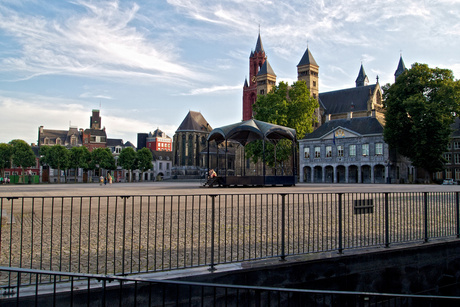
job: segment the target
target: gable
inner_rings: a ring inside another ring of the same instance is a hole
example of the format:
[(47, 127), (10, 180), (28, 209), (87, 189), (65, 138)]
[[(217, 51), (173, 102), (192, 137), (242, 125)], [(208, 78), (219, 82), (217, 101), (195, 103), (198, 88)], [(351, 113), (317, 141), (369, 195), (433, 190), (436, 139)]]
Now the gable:
[(338, 140), (339, 139), (350, 138), (354, 138), (362, 136), (362, 135), (354, 131), (349, 130), (340, 126), (333, 130), (326, 133), (324, 136), (320, 137), (322, 139), (326, 140), (330, 139), (334, 139)]

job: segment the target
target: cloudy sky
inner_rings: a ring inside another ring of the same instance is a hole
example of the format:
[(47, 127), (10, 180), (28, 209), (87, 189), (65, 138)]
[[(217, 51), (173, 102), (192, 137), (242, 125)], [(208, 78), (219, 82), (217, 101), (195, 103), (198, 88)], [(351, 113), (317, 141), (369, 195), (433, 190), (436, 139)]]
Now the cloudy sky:
[(172, 137), (189, 110), (201, 112), (213, 128), (240, 121), (242, 117), (242, 86), (249, 73), (248, 58), (256, 43), (259, 27), (264, 48), (278, 81), (293, 82), (296, 78), (296, 67), (308, 45), (320, 68), (320, 93), (353, 86), (362, 62), (371, 83), (379, 76), (381, 84), (392, 82), (401, 53), (408, 68), (415, 62), (425, 63), (432, 67), (449, 68), (460, 79), (460, 0), (386, 0), (382, 1), (326, 0), (282, 0), (278, 1), (238, 0), (219, 1), (211, 0), (169, 0), (165, 1), (135, 0), (106, 1), (90, 0), (0, 0), (0, 143), (20, 138), (30, 143), (37, 143), (38, 128), (66, 130), (70, 126), (88, 128), (92, 109), (99, 109), (109, 138), (118, 138), (137, 144), (137, 133), (161, 129)]

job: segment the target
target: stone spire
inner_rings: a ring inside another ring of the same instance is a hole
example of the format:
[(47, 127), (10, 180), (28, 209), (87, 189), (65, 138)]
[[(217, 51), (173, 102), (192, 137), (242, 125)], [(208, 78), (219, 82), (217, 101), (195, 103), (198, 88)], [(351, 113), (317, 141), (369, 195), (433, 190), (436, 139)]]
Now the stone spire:
[(366, 86), (370, 83), (369, 82), (368, 78), (365, 72), (362, 63), (360, 69), (360, 70), (357, 78), (355, 82), (356, 83), (356, 87), (365, 86)]
[(407, 70), (407, 69), (402, 58), (402, 56), (401, 54), (397, 69), (396, 70), (394, 74), (395, 78), (395, 82), (397, 78), (397, 77), (403, 73), (403, 72)]

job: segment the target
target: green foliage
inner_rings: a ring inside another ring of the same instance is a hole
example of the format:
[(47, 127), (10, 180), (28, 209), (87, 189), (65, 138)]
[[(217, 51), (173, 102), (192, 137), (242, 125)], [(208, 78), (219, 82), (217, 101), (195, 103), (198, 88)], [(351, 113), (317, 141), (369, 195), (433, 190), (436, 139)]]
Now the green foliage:
[(386, 111), (385, 118), (384, 138), (391, 148), (396, 150), (403, 155), (411, 159), (414, 166), (423, 168), (430, 172), (439, 171), (443, 169), (444, 160), (442, 155), (447, 149), (451, 133), (451, 125), (459, 112), (460, 92), (460, 84), (458, 80), (454, 80), (453, 72), (447, 69), (430, 68), (425, 64), (414, 63), (410, 69), (398, 77), (393, 85), (387, 85), (383, 87)]
[(136, 169), (136, 154), (135, 150), (131, 147), (127, 147), (121, 150), (118, 160), (118, 164), (124, 169), (132, 171), (132, 170)]
[(12, 147), (10, 144), (2, 143), (0, 143), (0, 162), (1, 176), (4, 177), (4, 169), (7, 168), (11, 167), (12, 153), (13, 155)]
[(9, 143), (12, 145), (12, 160), (14, 165), (23, 167), (24, 168), (30, 167), (35, 165), (36, 164), (35, 155), (30, 145), (24, 141), (23, 140), (15, 139), (17, 140), (13, 140)]
[(70, 150), (70, 163), (69, 167), (72, 168), (76, 169), (80, 168), (85, 169), (89, 169), (89, 164), (91, 160), (91, 154), (87, 148), (83, 146), (78, 146), (80, 147), (72, 147)]
[(65, 147), (61, 145), (53, 145), (55, 146), (51, 146), (50, 150), (48, 151), (49, 157), (47, 160), (49, 164), (53, 169), (57, 169), (58, 171), (58, 183), (60, 183), (61, 171), (62, 170), (67, 170), (70, 164), (70, 154), (69, 150)]
[(91, 156), (90, 169), (94, 169), (99, 168), (99, 170), (104, 169), (112, 170), (116, 169), (115, 162), (115, 160), (109, 148), (96, 148), (91, 152)]
[(71, 163), (71, 155), (69, 150), (65, 147), (61, 145), (45, 146), (40, 146), (40, 152), (39, 150), (40, 158), (40, 163), (43, 165), (47, 165), (54, 169), (57, 169), (58, 173), (58, 183), (60, 183), (61, 170), (66, 170), (70, 167)]
[(29, 144), (22, 140), (17, 139), (13, 140), (9, 143), (12, 147), (12, 160), (13, 164), (22, 168), (22, 172), (23, 180), (24, 182), (25, 172), (25, 168), (35, 166), (36, 162), (36, 158), (34, 152)]
[[(303, 138), (306, 133), (312, 132), (315, 120), (314, 111), (319, 105), (317, 100), (311, 96), (305, 81), (296, 81), (289, 87), (287, 83), (281, 82), (271, 90), (268, 94), (259, 96), (253, 107), (255, 115), (255, 119), (295, 129), (298, 137)], [(292, 143), (288, 140), (282, 140), (276, 144), (276, 160), (275, 157), (275, 144), (265, 142), (265, 160), (268, 165), (273, 166), (277, 163), (288, 160), (292, 153)], [(247, 155), (251, 158), (254, 163), (263, 159), (263, 141), (257, 141), (246, 145), (245, 150)]]
[(141, 172), (142, 173), (141, 180), (143, 180), (143, 174), (146, 170), (151, 169), (153, 168), (152, 161), (153, 157), (151, 151), (147, 148), (141, 148), (137, 153), (136, 159), (137, 163), (137, 167)]

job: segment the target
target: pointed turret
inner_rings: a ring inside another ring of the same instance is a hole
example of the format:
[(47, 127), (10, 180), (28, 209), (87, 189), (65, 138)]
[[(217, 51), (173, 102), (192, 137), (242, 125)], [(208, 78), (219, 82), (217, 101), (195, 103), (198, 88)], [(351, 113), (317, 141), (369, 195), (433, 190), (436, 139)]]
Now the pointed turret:
[(299, 63), (297, 66), (297, 67), (305, 65), (313, 65), (318, 66), (308, 47), (304, 54)]
[(258, 76), (269, 74), (270, 75), (276, 76), (276, 73), (275, 75), (274, 71), (268, 61), (267, 59), (262, 66), (260, 70), (257, 75)]
[(302, 80), (305, 81), (307, 86), (310, 91), (310, 94), (315, 98), (317, 98), (319, 94), (319, 83), (318, 85), (319, 77), (319, 67), (311, 53), (308, 47), (307, 48), (300, 61), (297, 67), (298, 76), (298, 80)]
[(369, 82), (368, 78), (365, 72), (362, 63), (360, 69), (360, 70), (357, 78), (355, 82), (356, 83), (356, 87), (365, 86), (366, 86), (370, 83)]
[(276, 76), (271, 66), (268, 61), (267, 59), (262, 66), (259, 72), (256, 77), (257, 87), (257, 95), (264, 95), (270, 92), (272, 88), (276, 85)]
[(402, 58), (402, 56), (401, 54), (397, 69), (394, 74), (395, 78), (395, 82), (397, 78), (397, 77), (403, 73), (403, 72), (407, 70), (407, 69)]
[(254, 51), (257, 52), (264, 52), (264, 51), (261, 39), (260, 33), (259, 33), (255, 49)]
[(247, 88), (249, 86), (247, 80), (247, 78), (245, 78), (244, 84), (244, 88)]

